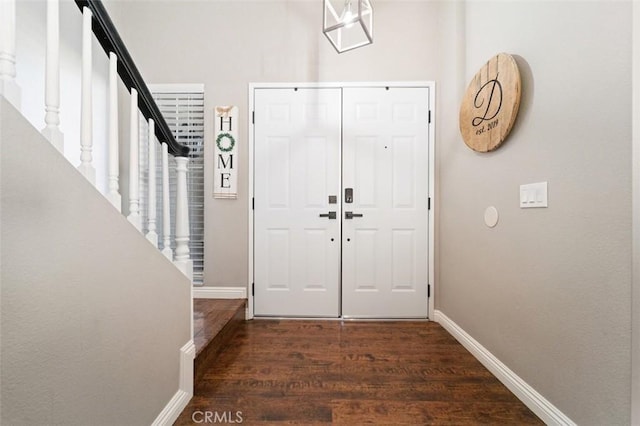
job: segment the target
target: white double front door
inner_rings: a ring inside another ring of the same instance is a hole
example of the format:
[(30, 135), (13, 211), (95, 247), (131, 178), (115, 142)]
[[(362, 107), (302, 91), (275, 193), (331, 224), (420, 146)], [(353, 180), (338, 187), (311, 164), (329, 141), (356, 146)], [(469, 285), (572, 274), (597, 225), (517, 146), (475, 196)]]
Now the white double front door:
[(271, 88), (254, 90), (255, 121), (254, 126), (254, 316), (266, 316), (384, 318), (427, 318), (428, 243), (429, 88), (375, 88)]

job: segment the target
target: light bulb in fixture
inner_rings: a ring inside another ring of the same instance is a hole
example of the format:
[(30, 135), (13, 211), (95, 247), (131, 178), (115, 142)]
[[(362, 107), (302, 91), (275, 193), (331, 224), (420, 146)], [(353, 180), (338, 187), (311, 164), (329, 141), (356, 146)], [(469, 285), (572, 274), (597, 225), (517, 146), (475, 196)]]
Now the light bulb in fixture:
[(347, 28), (351, 28), (353, 26), (354, 22), (354, 15), (352, 11), (351, 0), (347, 0), (345, 4), (345, 8), (341, 17), (340, 21), (345, 24), (346, 29)]

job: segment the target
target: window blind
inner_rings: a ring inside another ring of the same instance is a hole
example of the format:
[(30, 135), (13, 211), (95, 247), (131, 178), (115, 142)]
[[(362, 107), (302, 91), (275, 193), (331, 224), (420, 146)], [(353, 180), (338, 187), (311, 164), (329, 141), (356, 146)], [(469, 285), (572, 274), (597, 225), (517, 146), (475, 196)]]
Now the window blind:
[[(203, 285), (204, 273), (204, 85), (150, 85), (149, 88), (177, 142), (190, 147), (187, 181), (189, 208), (190, 241), (189, 246), (194, 268), (194, 285)], [(148, 232), (148, 125), (143, 119), (140, 126), (140, 178), (141, 198), (140, 203), (144, 232)], [(156, 155), (156, 231), (159, 237), (159, 246), (163, 248), (162, 209), (162, 156), (160, 144), (155, 143)], [(170, 180), (171, 232), (171, 248), (175, 251), (175, 245), (176, 165), (175, 158), (169, 155)]]

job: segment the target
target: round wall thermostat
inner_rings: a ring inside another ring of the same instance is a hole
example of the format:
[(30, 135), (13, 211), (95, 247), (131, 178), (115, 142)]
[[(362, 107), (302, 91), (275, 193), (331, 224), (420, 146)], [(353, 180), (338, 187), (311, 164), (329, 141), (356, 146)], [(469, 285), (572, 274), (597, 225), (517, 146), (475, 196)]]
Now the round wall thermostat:
[(486, 226), (492, 228), (496, 226), (498, 222), (499, 216), (497, 209), (493, 206), (489, 206), (485, 211), (484, 215), (484, 219)]

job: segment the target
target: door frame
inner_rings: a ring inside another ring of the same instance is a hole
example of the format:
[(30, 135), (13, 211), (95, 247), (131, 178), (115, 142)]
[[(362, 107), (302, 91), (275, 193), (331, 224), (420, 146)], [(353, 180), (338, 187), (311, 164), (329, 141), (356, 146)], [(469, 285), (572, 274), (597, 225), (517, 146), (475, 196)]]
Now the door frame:
[(313, 83), (309, 82), (297, 83), (249, 83), (248, 100), (249, 107), (247, 116), (248, 130), (248, 149), (249, 153), (248, 170), (248, 254), (247, 306), (246, 313), (246, 319), (254, 319), (254, 297), (253, 293), (254, 273), (254, 222), (253, 209), (254, 187), (254, 124), (253, 119), (255, 108), (254, 102), (256, 89), (335, 88), (383, 88), (387, 87), (400, 88), (429, 88), (429, 102), (430, 120), (428, 128), (428, 165), (429, 169), (428, 178), (428, 197), (432, 200), (428, 212), (428, 284), (430, 288), (430, 294), (427, 301), (428, 305), (428, 319), (431, 320), (435, 308), (434, 297), (436, 292), (434, 252), (435, 248), (435, 180), (436, 176), (435, 169), (435, 89), (435, 81), (414, 81), (406, 82), (389, 81), (385, 82), (355, 82)]

